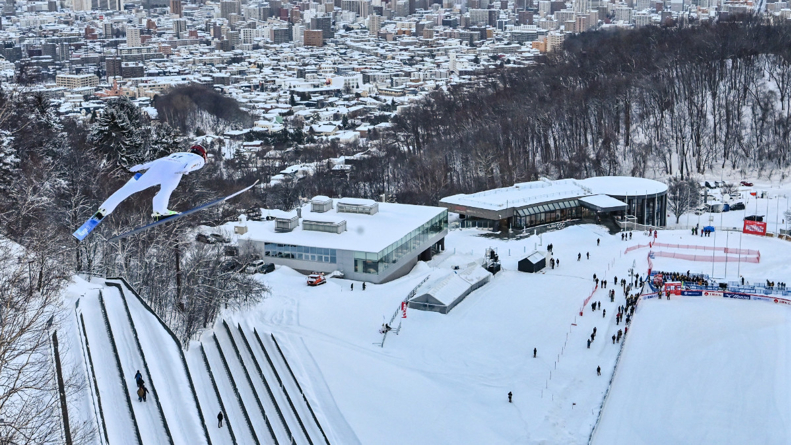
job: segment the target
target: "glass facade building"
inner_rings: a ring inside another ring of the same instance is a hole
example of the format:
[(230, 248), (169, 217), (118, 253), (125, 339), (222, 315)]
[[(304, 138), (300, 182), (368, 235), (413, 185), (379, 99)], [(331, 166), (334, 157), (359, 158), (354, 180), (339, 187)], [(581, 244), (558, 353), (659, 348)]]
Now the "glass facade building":
[(265, 243), (264, 255), (267, 257), (319, 262), (328, 263), (337, 263), (337, 249), (320, 248), (294, 245), (271, 243)]
[(586, 208), (582, 207), (577, 199), (571, 199), (567, 200), (542, 204), (521, 208), (514, 211), (513, 228), (522, 228), (529, 227), (576, 218), (589, 216), (593, 213)]
[(445, 210), (438, 215), (422, 225), (381, 251), (379, 252), (354, 252), (354, 271), (358, 273), (373, 274), (380, 274), (396, 263), (403, 257), (412, 253), (432, 237), (446, 230), (448, 226), (448, 212)]

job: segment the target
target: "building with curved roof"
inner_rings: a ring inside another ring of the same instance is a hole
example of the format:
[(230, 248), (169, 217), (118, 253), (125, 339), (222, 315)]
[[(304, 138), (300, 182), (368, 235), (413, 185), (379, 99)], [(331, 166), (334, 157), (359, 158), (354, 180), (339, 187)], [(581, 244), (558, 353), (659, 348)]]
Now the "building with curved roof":
[(499, 222), (500, 227), (523, 228), (587, 217), (611, 215), (623, 218), (629, 215), (633, 221), (641, 224), (661, 226), (666, 225), (667, 185), (651, 179), (619, 176), (605, 176), (579, 180), (575, 179), (545, 180), (513, 184), (513, 186), (483, 191), (471, 194), (458, 194), (440, 199), (440, 205), (467, 218)]

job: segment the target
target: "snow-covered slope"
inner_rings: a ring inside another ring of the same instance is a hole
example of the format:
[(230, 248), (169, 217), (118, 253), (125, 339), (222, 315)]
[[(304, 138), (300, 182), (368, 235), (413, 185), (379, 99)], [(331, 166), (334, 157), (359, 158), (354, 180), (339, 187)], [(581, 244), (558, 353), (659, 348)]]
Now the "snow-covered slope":
[(610, 445), (623, 444), (791, 444), (791, 384), (787, 378), (791, 373), (791, 308), (762, 302), (697, 297), (675, 297), (670, 300), (649, 300), (642, 303), (628, 341), (593, 443)]

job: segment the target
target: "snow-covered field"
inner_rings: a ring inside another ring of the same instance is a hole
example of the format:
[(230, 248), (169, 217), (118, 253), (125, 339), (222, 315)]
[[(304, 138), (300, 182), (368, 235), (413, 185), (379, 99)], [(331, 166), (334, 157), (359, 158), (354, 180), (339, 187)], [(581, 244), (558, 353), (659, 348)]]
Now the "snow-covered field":
[(791, 374), (791, 309), (761, 302), (697, 297), (677, 297), (670, 300), (648, 300), (642, 303), (635, 321), (593, 444), (791, 444), (791, 385), (787, 377)]
[[(407, 276), (383, 285), (362, 284), (332, 277), (321, 287), (307, 287), (305, 276), (285, 267), (258, 277), (272, 288), (272, 297), (243, 313), (223, 313), (229, 325), (275, 335), (332, 444), (426, 444), (432, 443), (540, 444), (587, 444), (615, 366), (620, 345), (610, 339), (624, 324), (615, 326), (616, 307), (625, 303), (623, 291), (612, 285), (613, 277), (627, 278), (630, 267), (645, 275), (648, 247), (624, 254), (626, 247), (647, 243), (650, 238), (638, 231), (628, 242), (598, 226), (586, 225), (517, 240), (494, 239), (490, 233), (473, 229), (452, 231), (446, 239), (447, 250), (428, 263), (421, 263)], [(595, 438), (595, 443), (790, 443), (788, 417), (783, 408), (789, 405), (787, 340), (791, 325), (791, 308), (761, 302), (679, 297), (670, 301), (644, 301), (637, 311)], [(761, 250), (761, 264), (715, 264), (656, 257), (653, 261), (655, 270), (703, 272), (725, 280), (790, 281), (791, 242), (730, 232), (702, 239), (679, 230), (659, 232), (659, 242), (740, 247)], [(409, 309), (406, 318), (396, 318), (399, 335), (389, 334), (382, 348), (379, 327), (396, 312), (405, 296), (431, 272), (480, 261), (487, 247), (497, 248), (504, 270), (446, 315)], [(550, 243), (561, 266), (535, 274), (517, 272), (517, 261), (536, 249), (545, 250)], [(583, 302), (594, 288), (593, 273), (611, 285), (594, 293), (592, 301), (600, 301), (603, 311), (579, 313)], [(595, 326), (598, 335), (589, 350), (585, 344)], [(199, 398), (212, 398), (212, 390), (201, 388)], [(187, 356), (193, 369), (202, 364), (192, 354)], [(605, 296), (609, 288), (617, 289), (614, 303)], [(242, 431), (239, 414), (230, 417)], [(184, 394), (184, 404), (192, 403), (190, 394)]]

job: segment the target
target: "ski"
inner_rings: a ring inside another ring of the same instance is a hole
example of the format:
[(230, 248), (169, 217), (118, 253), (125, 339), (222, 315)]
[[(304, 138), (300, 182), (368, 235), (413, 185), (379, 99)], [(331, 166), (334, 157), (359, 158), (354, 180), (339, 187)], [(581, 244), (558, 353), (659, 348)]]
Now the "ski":
[[(89, 234), (99, 225), (103, 218), (98, 218), (95, 216), (99, 213), (97, 212), (73, 233), (73, 235), (78, 241), (82, 241)], [(129, 181), (129, 182), (138, 180), (142, 175), (142, 173), (136, 173)]]
[(108, 240), (110, 242), (128, 237), (147, 230), (153, 227), (173, 221), (180, 218), (220, 204), (241, 194), (253, 188), (259, 181), (257, 180), (252, 184), (230, 195), (193, 208), (180, 213), (140, 227), (113, 237)]

